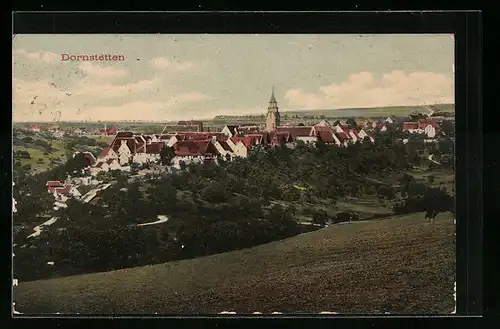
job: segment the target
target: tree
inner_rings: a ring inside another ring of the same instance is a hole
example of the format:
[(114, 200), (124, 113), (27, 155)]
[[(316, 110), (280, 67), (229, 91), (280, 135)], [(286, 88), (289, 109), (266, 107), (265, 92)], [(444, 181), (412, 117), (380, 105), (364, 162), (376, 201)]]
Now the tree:
[(351, 118), (347, 119), (346, 123), (348, 124), (350, 128), (354, 128), (357, 127), (357, 122), (356, 124), (355, 118)]
[(443, 120), (441, 124), (441, 130), (445, 135), (449, 137), (453, 137), (455, 134), (455, 128), (453, 124), (450, 120)]
[(175, 156), (175, 152), (173, 147), (164, 146), (160, 153), (160, 160), (162, 165), (170, 165), (170, 164), (172, 160)]
[(76, 171), (78, 173), (88, 165), (88, 163), (83, 154), (84, 153), (77, 153), (70, 157), (66, 163), (66, 173), (72, 174)]

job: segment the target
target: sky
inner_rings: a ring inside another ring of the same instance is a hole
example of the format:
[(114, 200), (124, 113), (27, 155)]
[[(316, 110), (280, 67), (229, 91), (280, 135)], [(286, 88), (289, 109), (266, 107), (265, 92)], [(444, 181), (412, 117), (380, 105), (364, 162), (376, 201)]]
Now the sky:
[[(16, 35), (13, 39), (13, 121), (101, 121), (133, 120), (168, 121), (212, 118), (217, 115), (265, 114), (273, 85), (280, 112), (304, 109), (333, 109), (454, 103), (454, 39), (448, 34), (421, 35), (269, 34), (224, 35), (204, 34), (162, 35)], [(62, 60), (62, 54), (75, 55), (123, 55), (123, 61)]]

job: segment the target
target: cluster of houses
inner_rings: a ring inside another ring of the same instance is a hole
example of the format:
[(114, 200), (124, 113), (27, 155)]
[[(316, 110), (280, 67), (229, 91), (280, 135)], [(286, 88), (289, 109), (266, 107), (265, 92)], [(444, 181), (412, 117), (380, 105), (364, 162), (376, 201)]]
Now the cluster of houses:
[[(48, 133), (52, 134), (52, 137), (57, 138), (61, 138), (65, 135), (65, 131), (61, 129), (58, 125), (56, 125), (49, 127), (47, 130)], [(29, 126), (28, 130), (37, 133), (41, 132), (42, 130), (41, 126), (38, 124), (33, 124)]]
[(69, 129), (63, 130), (60, 126), (56, 125), (43, 129), (39, 124), (31, 124), (27, 129), (31, 131), (37, 133), (44, 131), (51, 133), (53, 137), (58, 138), (62, 138), (65, 134), (82, 135), (115, 135), (118, 130), (116, 127), (107, 128), (105, 124), (103, 128), (99, 129), (91, 130), (86, 127), (78, 127), (73, 129)]

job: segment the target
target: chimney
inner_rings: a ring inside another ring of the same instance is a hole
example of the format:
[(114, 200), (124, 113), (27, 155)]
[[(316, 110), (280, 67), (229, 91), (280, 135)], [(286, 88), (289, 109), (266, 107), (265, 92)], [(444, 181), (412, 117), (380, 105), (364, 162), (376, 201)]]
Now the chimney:
[(199, 123), (199, 129), (198, 127), (199, 132), (203, 132), (203, 123), (201, 120)]

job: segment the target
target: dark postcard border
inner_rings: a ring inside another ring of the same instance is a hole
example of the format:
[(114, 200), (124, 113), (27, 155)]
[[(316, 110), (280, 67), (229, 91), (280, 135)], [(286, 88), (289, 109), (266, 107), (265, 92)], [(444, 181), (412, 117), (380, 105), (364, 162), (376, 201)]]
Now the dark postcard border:
[[(419, 33), (455, 33), (456, 47), (456, 101), (457, 135), (456, 147), (457, 153), (457, 302), (458, 314), (473, 315), (482, 313), (482, 259), (481, 248), (482, 242), (481, 167), (482, 163), (481, 128), (481, 86), (479, 82), (481, 75), (481, 38), (481, 18), (479, 12), (402, 12), (356, 13), (352, 12), (340, 13), (220, 13), (85, 13), (22, 13), (18, 12), (13, 14), (13, 34), (28, 33), (201, 33)], [(2, 192), (6, 198), (6, 204), (10, 204), (11, 157), (2, 157), (2, 178), (7, 180), (6, 188)], [(2, 132), (11, 149), (11, 129)], [(365, 318), (358, 324), (370, 325), (374, 319)], [(4, 117), (11, 122), (11, 112)], [(4, 235), (11, 230), (2, 230)], [(65, 322), (73, 320), (61, 320)]]

